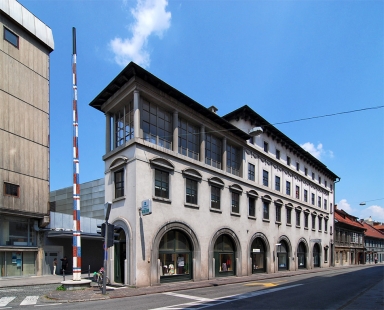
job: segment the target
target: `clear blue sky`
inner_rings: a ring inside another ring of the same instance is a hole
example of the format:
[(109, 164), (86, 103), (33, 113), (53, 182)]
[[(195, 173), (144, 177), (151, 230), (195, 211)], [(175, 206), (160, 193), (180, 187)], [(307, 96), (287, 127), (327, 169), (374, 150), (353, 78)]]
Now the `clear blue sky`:
[[(384, 105), (384, 1), (259, 1), (253, 0), (243, 1), (141, 0), (18, 0), (23, 5), (52, 29), (56, 47), (51, 56), (51, 191), (72, 185), (72, 82), (71, 78), (72, 26), (77, 28), (80, 173), (81, 183), (104, 177), (104, 165), (101, 157), (104, 153), (105, 121), (103, 114), (87, 105), (131, 60), (206, 107), (216, 105), (219, 115), (224, 115), (241, 106), (246, 104), (273, 124), (281, 122)], [(384, 222), (384, 108), (278, 125), (278, 129), (316, 156), (342, 180), (336, 185), (336, 203), (343, 209), (360, 218), (371, 216), (375, 220)], [(361, 201), (367, 201), (366, 206), (358, 206)]]

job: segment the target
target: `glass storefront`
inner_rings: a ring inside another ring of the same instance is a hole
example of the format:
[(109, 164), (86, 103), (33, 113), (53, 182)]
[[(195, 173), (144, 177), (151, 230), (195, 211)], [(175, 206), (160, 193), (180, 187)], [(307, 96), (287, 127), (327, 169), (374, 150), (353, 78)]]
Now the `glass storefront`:
[(29, 218), (3, 215), (0, 218), (0, 244), (3, 248), (0, 252), (0, 277), (6, 277), (21, 276), (34, 275), (36, 272), (35, 267), (35, 263), (37, 252), (37, 234), (33, 227), (34, 220)]
[(19, 217), (5, 216), (1, 216), (0, 221), (0, 246), (36, 246), (36, 233), (33, 227), (33, 219)]
[(277, 250), (278, 266), (278, 270), (289, 270), (288, 261), (288, 250), (287, 252), (288, 247), (285, 241), (282, 240), (278, 246), (277, 244)]
[(253, 242), (251, 248), (252, 268), (252, 273), (266, 272), (266, 269), (265, 252), (265, 248), (264, 243), (261, 238), (256, 238)]
[(298, 268), (306, 268), (306, 248), (303, 242), (300, 242), (299, 246), (298, 247), (297, 253), (298, 261)]
[(233, 276), (235, 273), (235, 249), (232, 238), (227, 235), (221, 235), (216, 241), (214, 248), (215, 267), (215, 271), (216, 277)]
[(33, 252), (25, 251), (0, 251), (0, 276), (3, 277), (23, 276), (34, 275), (35, 273), (35, 261), (37, 252), (31, 251)]
[(159, 251), (160, 269), (160, 283), (190, 280), (192, 276), (192, 250), (189, 239), (183, 232), (176, 230), (171, 230), (163, 236), (160, 242)]

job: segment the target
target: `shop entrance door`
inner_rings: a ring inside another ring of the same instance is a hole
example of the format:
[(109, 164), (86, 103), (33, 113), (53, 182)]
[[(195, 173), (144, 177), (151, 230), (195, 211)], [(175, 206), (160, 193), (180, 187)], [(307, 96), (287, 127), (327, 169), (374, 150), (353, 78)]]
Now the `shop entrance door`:
[(314, 267), (320, 267), (320, 254), (319, 245), (316, 243), (313, 248)]
[(49, 274), (53, 274), (53, 264), (54, 258), (57, 258), (57, 261), (56, 274), (60, 274), (61, 265), (60, 260), (60, 259), (58, 256), (59, 253), (56, 251), (54, 252), (45, 252), (45, 266), (42, 268), (44, 268), (43, 273), (47, 275)]
[(115, 256), (114, 265), (114, 282), (124, 284), (125, 278), (125, 272), (126, 250), (126, 242), (125, 233), (123, 229), (120, 229), (119, 232), (118, 242), (115, 241), (114, 246), (114, 258)]

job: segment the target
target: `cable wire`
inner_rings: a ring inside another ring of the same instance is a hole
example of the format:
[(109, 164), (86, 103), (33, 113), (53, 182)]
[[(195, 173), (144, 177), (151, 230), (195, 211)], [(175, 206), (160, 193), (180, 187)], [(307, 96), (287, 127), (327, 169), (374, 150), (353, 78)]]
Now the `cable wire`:
[(319, 116), (316, 116), (305, 118), (294, 120), (281, 122), (270, 124), (272, 125), (276, 125), (290, 123), (313, 119), (320, 118), (328, 117), (337, 115), (353, 113), (368, 110), (383, 108), (384, 106), (384, 105), (380, 106), (366, 108), (354, 110), (341, 112), (330, 114), (323, 115)]

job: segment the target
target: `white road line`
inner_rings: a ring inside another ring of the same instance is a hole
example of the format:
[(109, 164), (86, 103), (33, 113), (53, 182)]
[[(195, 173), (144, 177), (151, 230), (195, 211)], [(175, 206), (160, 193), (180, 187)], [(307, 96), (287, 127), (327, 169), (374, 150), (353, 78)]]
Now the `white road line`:
[(21, 291), (24, 289), (0, 289), (0, 292), (12, 292), (17, 291)]
[[(152, 309), (153, 310), (172, 310), (185, 309), (185, 308), (197, 310), (206, 308), (219, 305), (230, 302), (243, 299), (250, 298), (257, 296), (275, 292), (303, 285), (301, 284), (297, 284), (295, 285), (285, 286), (281, 287), (277, 287), (269, 289), (251, 292), (243, 294), (227, 296), (221, 298), (213, 299), (208, 299), (205, 301), (197, 301), (189, 303), (180, 304), (171, 306)], [(174, 294), (164, 293), (163, 294), (172, 295)], [(185, 298), (184, 295), (181, 296)], [(188, 296), (190, 295), (185, 295)]]
[(26, 296), (24, 300), (19, 304), (22, 305), (34, 305), (36, 304), (39, 297), (40, 296)]
[(171, 292), (167, 292), (162, 294), (169, 295), (182, 298), (190, 299), (200, 301), (211, 301), (214, 299), (203, 298), (201, 297), (188, 295), (175, 293)]
[(63, 303), (54, 303), (50, 304), (47, 304), (35, 305), (35, 307), (39, 307), (52, 306), (60, 305)]
[(2, 297), (0, 300), (0, 307), (4, 307), (14, 299), (17, 297)]

